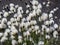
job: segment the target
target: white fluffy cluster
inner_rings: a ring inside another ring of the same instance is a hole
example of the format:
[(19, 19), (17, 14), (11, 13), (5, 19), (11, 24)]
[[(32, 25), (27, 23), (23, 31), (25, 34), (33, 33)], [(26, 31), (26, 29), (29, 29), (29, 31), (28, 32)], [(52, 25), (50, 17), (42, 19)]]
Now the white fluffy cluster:
[[(29, 4), (28, 5), (26, 5), (26, 7), (27, 9), (25, 13), (26, 13), (27, 17), (24, 17), (25, 14), (23, 16), (24, 10), (23, 10), (23, 7), (20, 6), (19, 5), (15, 5), (13, 3), (10, 3), (9, 7), (11, 7), (9, 8), (10, 10), (8, 12), (6, 11), (0, 13), (0, 18), (2, 19), (0, 20), (0, 29), (5, 29), (5, 32), (4, 33), (0, 33), (0, 37), (1, 37), (1, 42), (4, 42), (4, 41), (8, 40), (8, 37), (7, 36), (10, 35), (9, 39), (11, 39), (12, 41), (11, 43), (12, 43), (12, 45), (16, 45), (17, 43), (23, 43), (24, 44), (23, 41), (30, 40), (32, 43), (35, 43), (35, 41), (34, 41), (33, 37), (36, 38), (37, 37), (37, 39), (38, 39), (37, 35), (45, 35), (45, 37), (46, 39), (51, 39), (49, 34), (53, 31), (53, 36), (54, 38), (57, 38), (58, 32), (56, 31), (58, 29), (58, 24), (55, 23), (53, 19), (53, 14), (55, 11), (57, 11), (58, 8), (55, 8), (54, 9), (50, 11), (49, 15), (48, 13), (42, 12), (41, 8), (42, 9), (43, 6), (42, 6), (42, 4), (39, 3), (37, 0), (33, 0), (33, 1), (31, 1), (31, 4), (32, 4), (32, 10), (30, 11), (30, 9), (31, 8)], [(40, 40), (38, 40), (38, 45), (44, 45), (44, 41), (40, 41)], [(50, 2), (49, 2), (46, 4), (47, 7), (49, 6), (48, 4), (50, 4)], [(11, 16), (12, 13), (13, 17), (9, 18), (9, 16)], [(18, 40), (15, 40), (17, 34), (17, 38)], [(43, 2), (43, 5), (45, 5), (45, 2)], [(2, 17), (1, 14), (3, 14), (3, 19)], [(34, 37), (34, 34), (36, 37)], [(39, 37), (39, 39), (42, 37)], [(8, 20), (8, 18), (10, 19)], [(40, 23), (38, 24), (38, 22)], [(44, 32), (46, 32), (46, 34)], [(28, 8), (30, 8), (28, 9)], [(36, 19), (37, 18), (37, 19)], [(16, 28), (17, 27), (17, 28)], [(47, 34), (48, 34), (48, 35)], [(32, 35), (33, 35), (33, 36)]]

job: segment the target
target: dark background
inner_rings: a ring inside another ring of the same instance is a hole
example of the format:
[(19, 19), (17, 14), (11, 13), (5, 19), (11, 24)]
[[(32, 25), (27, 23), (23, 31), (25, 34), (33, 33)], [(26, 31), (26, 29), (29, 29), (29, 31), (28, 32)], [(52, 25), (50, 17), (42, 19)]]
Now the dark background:
[[(47, 8), (43, 8), (43, 11), (47, 12), (51, 10), (56, 7), (59, 7), (59, 10), (55, 12), (54, 16), (57, 16), (59, 18), (54, 20), (59, 24), (59, 22), (58, 22), (60, 18), (60, 0), (37, 0), (41, 3), (43, 2), (46, 1), (44, 2), (50, 1), (51, 3), (49, 7)], [(27, 5), (25, 3), (27, 2), (28, 4), (30, 0), (1, 0), (0, 3), (0, 11), (2, 11), (3, 7), (3, 6), (8, 5), (11, 3), (14, 3), (16, 5), (17, 4), (23, 7), (23, 10), (26, 10), (25, 6)]]

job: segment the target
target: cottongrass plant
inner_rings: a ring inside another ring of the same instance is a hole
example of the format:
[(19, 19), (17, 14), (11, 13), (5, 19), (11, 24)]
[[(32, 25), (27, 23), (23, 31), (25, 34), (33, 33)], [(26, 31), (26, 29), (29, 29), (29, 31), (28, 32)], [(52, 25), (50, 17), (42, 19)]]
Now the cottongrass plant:
[(29, 4), (26, 5), (26, 10), (24, 13), (23, 7), (19, 6), (20, 5), (15, 5), (12, 3), (11, 3), (8, 5), (4, 6), (2, 12), (0, 12), (0, 31), (1, 29), (0, 36), (0, 45), (53, 45), (57, 44), (58, 36), (58, 31), (57, 31), (59, 26), (58, 25), (54, 20), (53, 17), (55, 15), (53, 15), (56, 10), (57, 12), (58, 8), (58, 7), (55, 8), (48, 13), (42, 11), (43, 6), (45, 5), (47, 7), (51, 6), (48, 4), (50, 4), (49, 0), (46, 5), (46, 2), (41, 3), (43, 4), (39, 3), (37, 0), (33, 0), (29, 2), (31, 3)]

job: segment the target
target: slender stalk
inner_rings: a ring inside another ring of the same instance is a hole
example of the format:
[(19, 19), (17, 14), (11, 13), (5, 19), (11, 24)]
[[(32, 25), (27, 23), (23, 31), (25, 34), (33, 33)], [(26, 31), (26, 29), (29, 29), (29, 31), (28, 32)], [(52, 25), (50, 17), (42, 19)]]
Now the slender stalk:
[(46, 37), (46, 31), (44, 29), (44, 45), (46, 45), (46, 40), (45, 35)]

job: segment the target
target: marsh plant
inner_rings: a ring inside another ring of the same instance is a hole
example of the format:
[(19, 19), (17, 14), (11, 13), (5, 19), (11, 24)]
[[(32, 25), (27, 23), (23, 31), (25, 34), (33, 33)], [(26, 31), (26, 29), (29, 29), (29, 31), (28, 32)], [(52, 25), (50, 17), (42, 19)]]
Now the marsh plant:
[(53, 15), (54, 17), (54, 11), (55, 13), (58, 9), (58, 7), (57, 7), (53, 9), (48, 12), (43, 12), (42, 9), (43, 11), (43, 6), (46, 6), (47, 8), (51, 5), (48, 4), (50, 4), (49, 0), (48, 2), (39, 3), (38, 0), (34, 0), (30, 1), (30, 2), (28, 5), (27, 3), (25, 8), (27, 9), (24, 11), (22, 6), (16, 5), (12, 3), (11, 3), (8, 5), (4, 6), (2, 11), (0, 13), (0, 45), (53, 45), (57, 44), (58, 36), (58, 26), (59, 28), (58, 24), (54, 21)]

